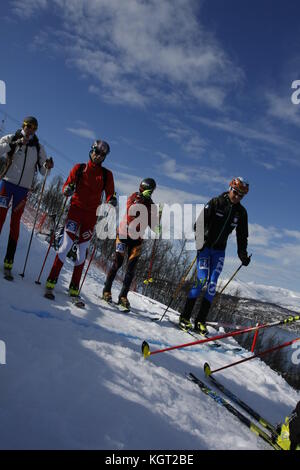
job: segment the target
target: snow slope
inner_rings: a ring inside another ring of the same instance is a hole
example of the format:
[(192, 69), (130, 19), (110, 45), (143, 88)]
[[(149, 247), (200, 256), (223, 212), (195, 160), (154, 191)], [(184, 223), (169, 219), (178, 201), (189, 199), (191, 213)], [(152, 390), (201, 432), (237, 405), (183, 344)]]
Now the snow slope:
[[(145, 360), (140, 352), (143, 339), (148, 341), (152, 350), (194, 340), (190, 336), (178, 330), (167, 321), (158, 324), (149, 320), (162, 314), (164, 305), (130, 292), (129, 297), (135, 313), (125, 314), (110, 306), (102, 304), (98, 297), (102, 291), (104, 275), (94, 268), (90, 271), (83, 289), (83, 297), (87, 304), (85, 311), (72, 306), (66, 294), (72, 265), (69, 260), (62, 272), (55, 302), (43, 298), (43, 287), (35, 284), (47, 246), (35, 235), (24, 280), (16, 274), (22, 271), (30, 234), (23, 225), (14, 267), (15, 283), (0, 279), (1, 310), (0, 339), (5, 341), (7, 350), (7, 365), (0, 365), (1, 394), (0, 407), (0, 449), (113, 449), (117, 450), (140, 449), (262, 449), (269, 448), (243, 425), (185, 378), (185, 373), (191, 371), (203, 378), (203, 364), (207, 360), (214, 369), (237, 359), (233, 352), (222, 353), (203, 346), (197, 346), (155, 355)], [(266, 365), (257, 359), (219, 374), (220, 380), (273, 423), (279, 422), (292, 410), (300, 395)], [(7, 222), (0, 240), (1, 254), (6, 247)], [(44, 283), (54, 257), (51, 252), (42, 280)], [(176, 312), (171, 312), (170, 317), (177, 319)], [(112, 292), (116, 300), (117, 289)], [(229, 344), (237, 344), (231, 339)]]

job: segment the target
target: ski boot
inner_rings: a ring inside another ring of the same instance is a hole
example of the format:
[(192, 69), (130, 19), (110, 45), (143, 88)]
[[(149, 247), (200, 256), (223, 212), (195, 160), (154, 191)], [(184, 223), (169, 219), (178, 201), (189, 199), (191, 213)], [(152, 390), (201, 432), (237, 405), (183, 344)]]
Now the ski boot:
[(184, 331), (190, 331), (188, 330), (192, 329), (192, 323), (184, 317), (180, 316), (179, 319), (179, 328), (183, 330)]
[(49, 299), (51, 300), (55, 300), (55, 296), (54, 293), (53, 293), (56, 282), (56, 281), (47, 280), (46, 284), (45, 289), (44, 297)]
[(14, 278), (12, 274), (11, 273), (12, 268), (13, 264), (13, 261), (6, 259), (4, 261), (4, 278), (9, 281), (12, 281)]
[(106, 302), (112, 304), (112, 297), (111, 292), (105, 291), (107, 292), (103, 291), (102, 295), (102, 299)]
[(123, 296), (121, 297), (119, 297), (118, 304), (119, 308), (123, 311), (128, 312), (130, 311), (130, 304), (127, 298), (128, 297)]
[(76, 306), (80, 308), (84, 308), (85, 307), (85, 303), (81, 300), (79, 293), (79, 289), (77, 285), (71, 283), (69, 287), (69, 289), (68, 293), (72, 300), (72, 303)]
[(206, 326), (205, 323), (197, 322), (196, 321), (194, 331), (202, 336), (206, 337), (208, 335), (208, 331)]

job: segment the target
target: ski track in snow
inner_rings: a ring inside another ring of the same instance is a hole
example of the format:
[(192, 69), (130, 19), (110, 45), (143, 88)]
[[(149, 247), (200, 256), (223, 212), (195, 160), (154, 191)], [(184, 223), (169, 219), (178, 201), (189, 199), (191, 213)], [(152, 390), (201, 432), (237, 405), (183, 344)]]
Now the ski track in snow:
[[(52, 251), (43, 274), (41, 287), (35, 284), (48, 245), (38, 237), (34, 236), (24, 280), (17, 275), (22, 271), (30, 234), (22, 225), (14, 267), (15, 283), (0, 279), (1, 307), (0, 339), (6, 342), (7, 365), (0, 365), (1, 389), (0, 414), (0, 448), (5, 449), (185, 449), (265, 449), (269, 448), (243, 425), (186, 379), (185, 374), (190, 371), (204, 380), (203, 363), (208, 361), (214, 369), (241, 358), (232, 352), (224, 353), (200, 345), (156, 355), (145, 360), (140, 352), (143, 339), (149, 342), (151, 350), (194, 341), (191, 337), (178, 330), (166, 320), (158, 324), (148, 319), (162, 315), (165, 305), (131, 292), (129, 296), (135, 314), (127, 315), (100, 301), (105, 275), (92, 266), (81, 293), (87, 309), (81, 311), (72, 304), (65, 293), (71, 277), (72, 263), (68, 260), (63, 269), (58, 283), (56, 301), (43, 298), (43, 285), (56, 254)], [(274, 424), (281, 421), (292, 410), (300, 395), (286, 383), (284, 379), (258, 359), (217, 374), (219, 380)], [(0, 250), (4, 254), (8, 233), (8, 220), (0, 239)], [(119, 287), (117, 283), (112, 295), (116, 300)], [(227, 345), (238, 346), (234, 339), (228, 339)], [(171, 310), (169, 314), (172, 319), (177, 319), (176, 313)]]

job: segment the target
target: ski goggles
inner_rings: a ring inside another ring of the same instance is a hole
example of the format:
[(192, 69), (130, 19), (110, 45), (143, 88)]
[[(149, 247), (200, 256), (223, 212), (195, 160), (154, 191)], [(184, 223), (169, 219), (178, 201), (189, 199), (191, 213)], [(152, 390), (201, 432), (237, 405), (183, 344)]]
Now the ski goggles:
[(244, 197), (244, 194), (233, 188), (231, 188), (231, 190), (236, 197), (237, 195), (240, 199)]
[(25, 121), (23, 123), (23, 127), (27, 127), (27, 128), (35, 131), (36, 129), (37, 131), (37, 126), (29, 122)]

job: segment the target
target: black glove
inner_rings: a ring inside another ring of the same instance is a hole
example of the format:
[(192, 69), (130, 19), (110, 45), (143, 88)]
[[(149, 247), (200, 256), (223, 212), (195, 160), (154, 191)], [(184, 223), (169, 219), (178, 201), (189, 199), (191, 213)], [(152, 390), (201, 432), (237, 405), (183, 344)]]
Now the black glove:
[(54, 167), (54, 163), (52, 157), (51, 157), (47, 159), (46, 160), (44, 164), (44, 167), (49, 170), (53, 168)]
[(252, 257), (248, 256), (247, 252), (239, 252), (238, 255), (241, 261), (243, 266), (248, 266), (251, 260), (251, 258)]
[(75, 191), (75, 185), (74, 183), (70, 183), (64, 190), (64, 196), (69, 197), (73, 195)]

